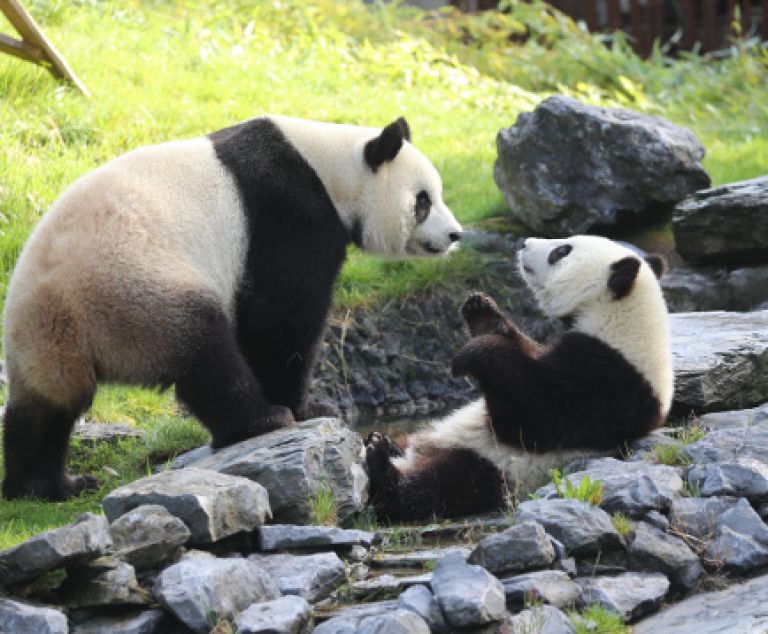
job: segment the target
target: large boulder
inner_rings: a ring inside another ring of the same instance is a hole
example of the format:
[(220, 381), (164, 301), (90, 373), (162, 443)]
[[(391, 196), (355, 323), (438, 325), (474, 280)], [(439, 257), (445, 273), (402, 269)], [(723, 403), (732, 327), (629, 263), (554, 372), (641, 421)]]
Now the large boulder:
[(764, 302), (768, 301), (768, 265), (760, 265), (729, 269), (717, 266), (704, 266), (695, 268), (683, 267), (672, 267), (664, 276), (661, 282), (666, 302), (670, 312), (696, 312), (720, 310), (731, 311), (749, 311), (759, 309)]
[(547, 236), (566, 236), (612, 226), (620, 222), (657, 219), (660, 214), (671, 214), (673, 206), (690, 193), (709, 186), (711, 180), (699, 162), (706, 152), (693, 133), (664, 119), (621, 109), (594, 107), (565, 96), (553, 96), (544, 101), (532, 112), (520, 114), (514, 126), (499, 131), (497, 138), (498, 158), (494, 167), (494, 177), (515, 217), (540, 234)]
[(270, 504), (276, 521), (300, 524), (312, 521), (312, 500), (323, 488), (330, 486), (341, 518), (361, 510), (368, 499), (368, 479), (362, 464), (362, 440), (359, 434), (350, 429), (337, 419), (317, 419), (249, 439), (240, 443), (215, 451), (205, 447), (181, 456), (172, 464), (176, 468), (199, 468), (247, 478), (264, 486), (269, 493)]
[(669, 590), (670, 582), (663, 574), (655, 573), (628, 573), (612, 576), (604, 576), (589, 578), (580, 578), (576, 580), (582, 588), (581, 602), (586, 605), (598, 604), (621, 615), (624, 620), (629, 622), (658, 609)]
[(22, 633), (27, 632), (37, 634), (67, 634), (69, 630), (66, 617), (62, 612), (49, 607), (33, 605), (28, 603), (0, 597), (0, 632), (15, 633)]
[(768, 309), (749, 313), (724, 312), (684, 313), (670, 315), (671, 341), (676, 383), (674, 407), (682, 413), (745, 408), (768, 401)]
[(768, 176), (762, 177), (696, 192), (678, 204), (673, 215), (673, 229), (677, 252), (688, 260), (700, 263), (709, 262), (735, 264), (768, 262)]

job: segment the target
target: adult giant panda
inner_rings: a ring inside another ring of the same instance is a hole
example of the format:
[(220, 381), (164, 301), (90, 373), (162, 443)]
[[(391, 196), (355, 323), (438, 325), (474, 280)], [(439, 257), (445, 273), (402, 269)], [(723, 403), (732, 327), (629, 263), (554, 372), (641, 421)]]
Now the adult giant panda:
[(563, 321), (568, 330), (550, 346), (542, 346), (528, 338), (499, 309), (491, 297), (475, 292), (461, 307), (472, 337), (453, 358), (453, 374), (472, 376), (478, 381), (483, 397), (409, 437), (404, 455), (392, 440), (377, 432), (365, 441), (373, 502), (379, 515), (395, 520), (462, 515), (501, 507), (510, 495), (519, 498), (541, 484), (548, 471), (576, 457), (611, 454), (662, 424), (671, 406), (673, 383), (667, 311), (658, 280), (666, 267), (662, 256), (651, 255), (643, 259), (627, 247), (599, 236), (576, 236), (565, 240), (527, 239), (518, 255), (520, 272), (546, 314)]
[(462, 229), (443, 202), (440, 176), (425, 156), (410, 144), (408, 126), (402, 118), (382, 129), (315, 122), (280, 116), (264, 116), (194, 139), (140, 148), (111, 161), (76, 181), (55, 203), (31, 235), (20, 256), (8, 290), (3, 320), (10, 393), (4, 421), (5, 477), (2, 491), (6, 498), (30, 496), (51, 500), (65, 499), (97, 484), (90, 476), (71, 477), (66, 473), (67, 442), (75, 419), (91, 404), (98, 382), (170, 386), (211, 433), (215, 448), (327, 411), (327, 406), (311, 407), (307, 397), (310, 372), (330, 304), (332, 288), (351, 241), (369, 252), (390, 256), (435, 256), (449, 252), (460, 238)]

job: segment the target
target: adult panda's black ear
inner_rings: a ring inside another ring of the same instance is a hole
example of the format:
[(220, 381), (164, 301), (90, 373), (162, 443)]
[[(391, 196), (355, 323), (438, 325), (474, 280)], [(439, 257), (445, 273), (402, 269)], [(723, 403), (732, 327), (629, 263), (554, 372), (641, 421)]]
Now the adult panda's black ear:
[(621, 299), (629, 294), (639, 271), (641, 263), (639, 259), (633, 256), (628, 256), (611, 264), (608, 287), (616, 300)]
[(373, 139), (366, 144), (364, 150), (364, 157), (366, 162), (373, 172), (376, 172), (379, 167), (384, 163), (393, 160), (401, 149), (404, 140), (410, 140), (410, 131), (407, 123), (404, 118), (400, 118), (386, 126), (378, 137)]
[(667, 271), (668, 267), (666, 259), (661, 254), (649, 254), (645, 257), (645, 261), (649, 264), (655, 275), (660, 280), (664, 276)]

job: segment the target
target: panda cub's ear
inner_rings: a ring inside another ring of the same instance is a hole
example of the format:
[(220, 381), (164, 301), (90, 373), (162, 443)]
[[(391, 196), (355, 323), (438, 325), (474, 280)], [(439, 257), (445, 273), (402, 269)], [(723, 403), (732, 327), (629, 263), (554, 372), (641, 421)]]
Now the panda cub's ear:
[(641, 265), (640, 261), (637, 257), (631, 256), (627, 256), (613, 263), (610, 268), (610, 273), (607, 286), (613, 295), (614, 299), (618, 300), (627, 296), (630, 292), (636, 278)]
[(667, 262), (663, 255), (657, 254), (648, 254), (645, 258), (645, 260), (650, 266), (659, 281), (667, 271)]
[(404, 140), (410, 140), (410, 129), (405, 119), (401, 117), (384, 128), (379, 136), (373, 139), (366, 144), (364, 150), (364, 159), (374, 173), (384, 163), (393, 160), (401, 149)]

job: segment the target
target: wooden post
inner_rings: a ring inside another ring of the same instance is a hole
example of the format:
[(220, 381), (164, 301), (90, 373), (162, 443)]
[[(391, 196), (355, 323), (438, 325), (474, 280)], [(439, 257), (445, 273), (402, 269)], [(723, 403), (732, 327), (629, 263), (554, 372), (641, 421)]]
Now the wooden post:
[(90, 96), (89, 92), (54, 46), (45, 36), (40, 28), (18, 0), (0, 0), (0, 9), (6, 16), (8, 20), (22, 38), (20, 41), (0, 33), (0, 51), (13, 55), (26, 60), (46, 66), (54, 76), (71, 81), (85, 96)]

